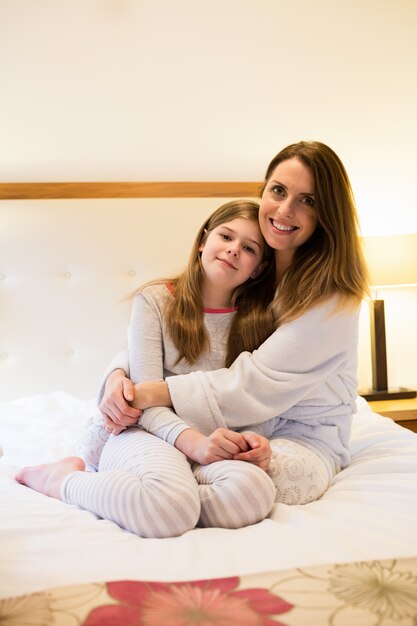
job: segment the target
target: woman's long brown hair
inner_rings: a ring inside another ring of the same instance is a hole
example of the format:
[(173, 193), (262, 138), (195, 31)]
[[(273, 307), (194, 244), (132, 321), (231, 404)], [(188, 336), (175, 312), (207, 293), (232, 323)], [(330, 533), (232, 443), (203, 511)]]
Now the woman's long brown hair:
[(315, 184), (315, 207), (317, 212), (318, 224), (312, 236), (296, 250), (293, 260), (278, 287), (275, 308), (279, 324), (294, 319), (313, 306), (337, 293), (341, 304), (358, 303), (368, 292), (368, 274), (359, 233), (359, 223), (352, 188), (346, 171), (340, 159), (332, 149), (319, 142), (307, 142), (303, 141), (284, 148), (276, 155), (268, 166), (262, 191), (268, 186), (268, 182), (278, 164), (292, 158), (297, 158), (312, 171)]

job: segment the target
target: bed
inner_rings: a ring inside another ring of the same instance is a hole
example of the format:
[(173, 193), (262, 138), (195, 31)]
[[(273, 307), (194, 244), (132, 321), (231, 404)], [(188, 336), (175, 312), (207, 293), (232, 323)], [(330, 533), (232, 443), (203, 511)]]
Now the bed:
[(92, 514), (30, 490), (14, 481), (15, 472), (23, 465), (47, 462), (73, 453), (78, 433), (94, 410), (96, 393), (101, 374), (112, 357), (124, 344), (130, 303), (125, 297), (134, 286), (154, 276), (174, 272), (182, 266), (197, 227), (211, 211), (232, 196), (249, 195), (253, 188), (222, 185), (217, 188), (188, 186), (152, 185), (144, 190), (126, 186), (67, 187), (58, 185), (0, 186), (0, 320), (0, 494), (0, 624), (116, 625), (145, 624), (192, 625), (353, 624), (415, 624), (417, 619), (417, 435), (372, 411), (363, 398), (358, 397), (351, 438), (352, 460), (319, 501), (303, 506), (276, 505), (268, 519), (241, 530), (197, 529), (173, 539), (141, 539)]

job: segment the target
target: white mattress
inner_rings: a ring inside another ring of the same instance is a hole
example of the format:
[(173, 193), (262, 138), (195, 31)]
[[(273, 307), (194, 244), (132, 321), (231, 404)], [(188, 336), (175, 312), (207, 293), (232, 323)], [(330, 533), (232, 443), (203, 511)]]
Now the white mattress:
[(0, 463), (0, 597), (14, 596), (63, 585), (121, 579), (176, 581), (250, 574), (320, 564), (413, 556), (417, 554), (416, 528), (417, 512), (417, 435), (372, 412), (364, 400), (358, 399), (358, 412), (354, 417), (352, 435), (352, 463), (339, 474), (326, 494), (317, 502), (302, 506), (276, 505), (269, 519), (253, 526), (238, 530), (196, 529), (178, 538), (166, 539), (143, 539), (122, 530), (111, 522), (97, 519), (93, 514), (39, 494), (15, 482), (13, 476), (19, 467), (53, 460), (73, 453), (75, 440), (85, 419), (91, 414), (94, 404), (60, 392), (0, 403), (0, 445), (4, 451)]

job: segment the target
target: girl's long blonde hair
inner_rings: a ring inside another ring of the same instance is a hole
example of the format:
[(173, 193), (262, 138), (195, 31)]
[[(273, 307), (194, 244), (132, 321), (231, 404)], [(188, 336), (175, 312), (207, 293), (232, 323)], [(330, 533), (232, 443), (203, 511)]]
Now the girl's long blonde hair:
[(340, 159), (333, 150), (323, 143), (302, 141), (284, 148), (272, 160), (267, 169), (262, 193), (279, 163), (292, 158), (297, 158), (312, 171), (315, 184), (315, 206), (318, 218), (318, 224), (312, 236), (296, 250), (292, 262), (280, 283), (275, 303), (275, 308), (279, 324), (297, 317), (311, 307), (336, 293), (341, 296), (341, 304), (358, 303), (368, 292), (368, 275), (359, 234), (359, 223), (352, 188), (346, 171)]
[[(186, 268), (182, 273), (171, 278), (161, 279), (146, 284), (168, 283), (173, 287), (174, 297), (168, 298), (163, 314), (168, 330), (179, 355), (178, 360), (184, 359), (191, 365), (206, 351), (210, 349), (209, 340), (204, 324), (204, 309), (201, 297), (201, 289), (204, 272), (201, 261), (200, 247), (212, 230), (237, 218), (250, 219), (258, 224), (259, 203), (250, 201), (238, 200), (226, 203), (217, 209), (200, 228), (194, 241)], [(253, 351), (275, 330), (274, 317), (270, 304), (274, 298), (275, 266), (274, 251), (263, 241), (262, 262), (266, 265), (256, 278), (250, 278), (243, 284), (236, 288), (231, 301), (237, 310), (229, 331), (225, 366), (228, 367), (242, 351)], [(146, 285), (137, 290), (141, 291)]]

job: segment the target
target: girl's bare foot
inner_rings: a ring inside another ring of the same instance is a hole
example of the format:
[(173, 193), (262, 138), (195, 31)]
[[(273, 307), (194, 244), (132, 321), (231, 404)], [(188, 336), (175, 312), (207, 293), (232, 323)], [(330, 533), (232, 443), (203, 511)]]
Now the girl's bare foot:
[(31, 488), (43, 494), (60, 500), (60, 493), (62, 482), (67, 475), (75, 471), (85, 471), (85, 462), (79, 457), (68, 457), (55, 462), (41, 465), (24, 467), (15, 477), (18, 482)]

